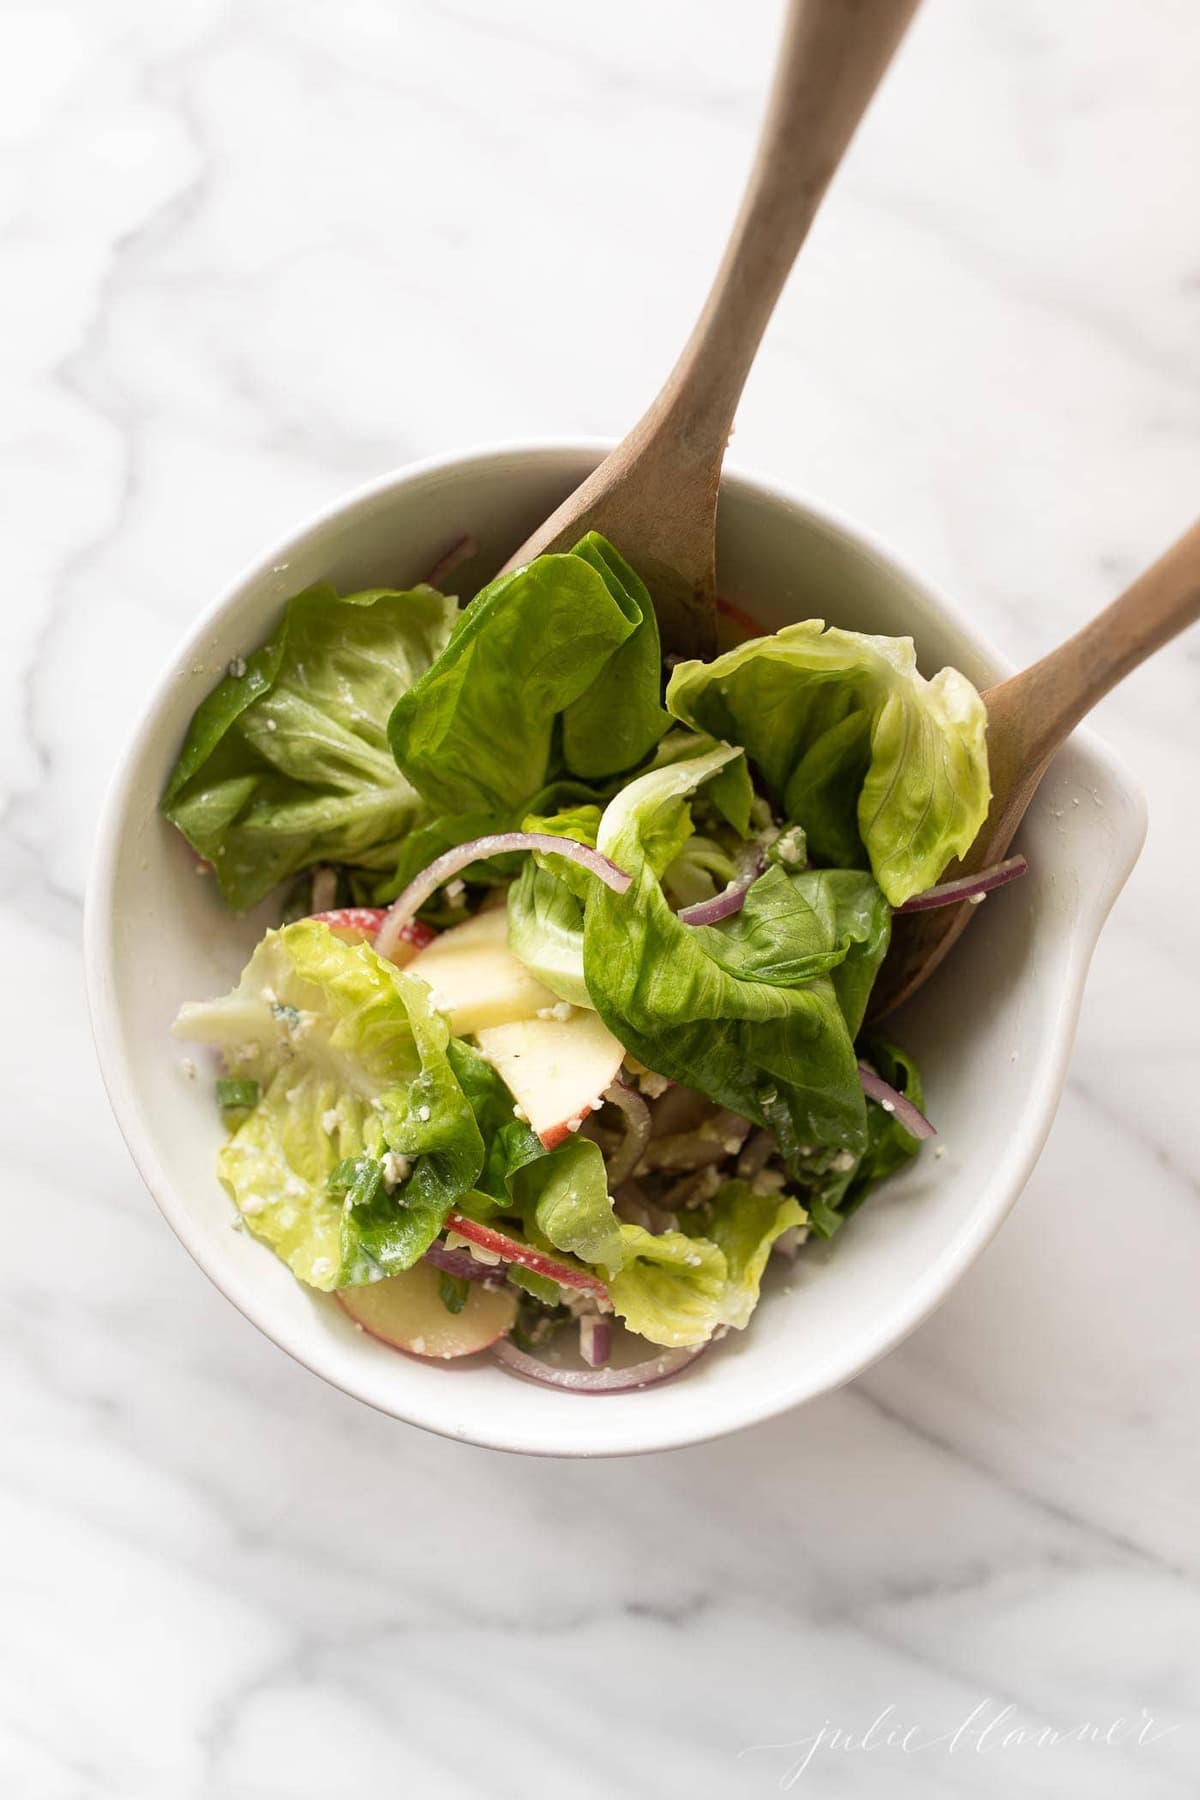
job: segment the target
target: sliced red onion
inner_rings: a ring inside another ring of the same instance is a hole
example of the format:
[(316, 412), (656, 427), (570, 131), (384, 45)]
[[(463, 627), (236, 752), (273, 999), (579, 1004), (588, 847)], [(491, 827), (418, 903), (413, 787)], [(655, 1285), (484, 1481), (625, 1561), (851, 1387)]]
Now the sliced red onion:
[(1027, 859), (1019, 853), (972, 875), (963, 876), (935, 886), (912, 897), (894, 911), (901, 914), (912, 913), (979, 898), (1028, 872)]
[(425, 585), (437, 588), (446, 577), (459, 565), (477, 553), (479, 546), (476, 540), (468, 534), (461, 537), (451, 544), (424, 578)]
[(576, 1370), (553, 1366), (521, 1350), (508, 1339), (502, 1339), (492, 1347), (491, 1354), (499, 1363), (513, 1371), (541, 1384), (581, 1393), (614, 1393), (644, 1388), (668, 1380), (695, 1361), (708, 1345), (663, 1349), (655, 1357), (626, 1368), (605, 1367)]
[(859, 1080), (865, 1095), (891, 1113), (909, 1134), (919, 1139), (927, 1139), (937, 1134), (936, 1129), (915, 1105), (860, 1061), (858, 1067)]
[(626, 1131), (624, 1139), (613, 1154), (607, 1159), (607, 1173), (610, 1190), (617, 1188), (630, 1177), (640, 1160), (651, 1133), (651, 1117), (645, 1099), (621, 1081), (616, 1081), (604, 1092), (604, 1099), (620, 1109), (624, 1115)]
[(742, 909), (749, 890), (762, 872), (766, 858), (760, 851), (745, 869), (741, 870), (722, 892), (710, 899), (681, 909), (676, 915), (679, 920), (691, 926), (711, 925), (734, 915)]
[(583, 866), (618, 894), (626, 893), (632, 878), (595, 849), (572, 839), (546, 833), (506, 832), (482, 837), (447, 850), (411, 881), (388, 910), (375, 943), (375, 949), (381, 956), (388, 957), (404, 927), (441, 884), (475, 862), (505, 853), (540, 850), (544, 853), (560, 855)]
[(447, 1249), (443, 1244), (432, 1244), (425, 1253), (424, 1260), (441, 1270), (459, 1279), (487, 1282), (498, 1285), (505, 1279), (502, 1266), (485, 1264), (467, 1252)]
[(579, 1338), (581, 1359), (591, 1368), (600, 1368), (608, 1363), (611, 1352), (611, 1329), (609, 1320), (600, 1314), (584, 1314), (579, 1321)]

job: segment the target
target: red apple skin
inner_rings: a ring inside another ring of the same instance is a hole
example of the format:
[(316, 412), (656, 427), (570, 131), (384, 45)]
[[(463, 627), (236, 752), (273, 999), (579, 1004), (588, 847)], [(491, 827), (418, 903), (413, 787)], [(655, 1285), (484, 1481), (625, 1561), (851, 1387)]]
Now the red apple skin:
[[(565, 1122), (548, 1128), (539, 1137), (544, 1148), (548, 1151), (556, 1149), (572, 1134), (571, 1126)], [(584, 1105), (576, 1116), (580, 1123), (594, 1110), (591, 1106)]]
[[(386, 915), (386, 908), (348, 907), (310, 915), (313, 920), (323, 923), (346, 941), (374, 940)], [(403, 927), (400, 940), (391, 960), (399, 967), (404, 967), (439, 934), (432, 928), (416, 920), (412, 920)]]
[(335, 1298), (353, 1322), (371, 1336), (390, 1347), (425, 1360), (442, 1361), (479, 1353), (507, 1335), (515, 1320), (518, 1300), (512, 1288), (471, 1285), (461, 1312), (452, 1315), (440, 1299), (441, 1271), (422, 1261), (406, 1272), (379, 1282), (336, 1291)]
[(549, 1279), (564, 1287), (591, 1292), (607, 1298), (607, 1288), (599, 1278), (562, 1264), (538, 1250), (453, 1210), (446, 1219), (447, 1229), (497, 1254), (505, 1261), (515, 1263)]

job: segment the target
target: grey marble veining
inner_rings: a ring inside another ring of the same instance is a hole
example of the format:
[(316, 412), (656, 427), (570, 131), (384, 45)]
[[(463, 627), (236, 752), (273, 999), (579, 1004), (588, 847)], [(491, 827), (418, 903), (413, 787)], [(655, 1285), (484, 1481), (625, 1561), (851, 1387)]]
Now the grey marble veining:
[[(941, 1310), (900, 1349), (841, 1394), (719, 1445), (591, 1467), (495, 1456), (410, 1432), (325, 1388), (258, 1336), (193, 1267), (144, 1194), (107, 1111), (86, 1026), (77, 935), (93, 825), (118, 745), (185, 625), (237, 566), (326, 497), (405, 458), (482, 440), (621, 431), (649, 396), (691, 320), (738, 193), (778, 18), (777, 5), (362, 0), (357, 5), (56, 0), (0, 11), (0, 251), (5, 269), (0, 436), (7, 601), (0, 609), (0, 858), (6, 1001), (0, 1045), (6, 1236), (1, 1272), (0, 1791), (16, 1800), (281, 1800), (307, 1794), (610, 1795), (1059, 1796), (1185, 1800), (1200, 1785), (1200, 1436), (1196, 1424), (1200, 1184), (1193, 1116), (1200, 1083), (1200, 976), (1193, 953), (1200, 640), (1181, 642), (1104, 704), (1096, 721), (1149, 789), (1151, 838), (1098, 952), (1063, 1110), (1037, 1172), (1003, 1232)], [(1194, 204), (1200, 16), (1187, 4), (928, 0), (781, 305), (741, 411), (732, 455), (861, 517), (964, 604), (1012, 658), (1034, 656), (1104, 601), (1196, 513), (1200, 464), (1200, 262)]]

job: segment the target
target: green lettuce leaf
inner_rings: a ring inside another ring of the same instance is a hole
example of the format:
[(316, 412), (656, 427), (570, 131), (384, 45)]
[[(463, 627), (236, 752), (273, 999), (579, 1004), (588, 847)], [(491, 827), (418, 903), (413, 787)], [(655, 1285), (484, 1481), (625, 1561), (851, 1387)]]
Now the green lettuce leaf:
[(986, 816), (990, 795), (985, 739), (986, 713), (978, 693), (958, 671), (947, 668), (928, 681), (917, 671), (912, 641), (848, 632), (809, 621), (743, 644), (710, 663), (688, 662), (676, 667), (667, 690), (667, 709), (690, 725), (743, 746), (786, 816), (804, 827), (814, 857), (837, 867), (870, 867), (890, 903), (897, 905), (936, 882), (948, 861), (969, 849)]
[(851, 1037), (858, 1033), (872, 986), (890, 942), (891, 908), (870, 874), (853, 870), (792, 870), (778, 864), (768, 868), (750, 888), (741, 911), (717, 925), (691, 927), (703, 950), (725, 971), (740, 978), (780, 986), (801, 986), (829, 973)]
[[(917, 1155), (921, 1146), (890, 1113), (874, 1101), (867, 1105), (868, 1140), (863, 1153), (848, 1164), (845, 1158), (825, 1155), (811, 1158), (805, 1170), (804, 1202), (809, 1211), (813, 1230), (824, 1239), (831, 1238), (879, 1184)], [(898, 1045), (878, 1034), (860, 1041), (859, 1054), (880, 1076), (922, 1110), (924, 1106), (923, 1084), (913, 1058)]]
[(544, 556), (490, 584), (467, 608), (449, 644), (421, 681), (399, 697), (388, 724), (395, 761), (436, 812), (510, 816), (549, 780), (555, 728), (559, 720), (564, 772), (593, 779), (621, 772), (648, 754), (669, 723), (659, 701), (660, 673), (656, 624), (644, 590), (604, 540), (591, 533), (569, 554)]
[(163, 797), (162, 809), (198, 852), (213, 863), (224, 901), (240, 910), (256, 904), (281, 880), (313, 864), (327, 862), (390, 870), (398, 859), (402, 839), (422, 810), (417, 792), (396, 768), (387, 739), (387, 720), (398, 695), (421, 677), (444, 649), (456, 615), (455, 602), (427, 587), (405, 592), (378, 589), (342, 598), (325, 582), (291, 599), (274, 634), (216, 687), (197, 709)]
[[(425, 1251), (457, 1197), (473, 1187), (484, 1166), (484, 1146), (473, 1108), (454, 1071), (446, 1022), (431, 1007), (427, 987), (376, 956), (367, 944), (347, 944), (317, 921), (306, 920), (266, 934), (232, 993), (215, 1001), (184, 1006), (174, 1027), (177, 1036), (221, 1047), (230, 1075), (258, 1082), (261, 1098), (220, 1150), (217, 1170), (250, 1229), (276, 1252), (301, 1280), (321, 1289), (350, 1285), (409, 1268)], [(345, 1163), (359, 1164), (355, 1181), (330, 1184), (335, 1172)], [(364, 1163), (380, 1169), (374, 1181)]]
[(621, 1224), (622, 1262), (607, 1271), (609, 1295), (615, 1310), (628, 1326), (654, 1343), (666, 1346), (688, 1346), (706, 1343), (720, 1322), (727, 1281), (727, 1263), (723, 1251), (711, 1241), (672, 1230), (654, 1236), (637, 1225)]
[(587, 989), (608, 1028), (647, 1066), (693, 1088), (774, 1133), (785, 1159), (795, 1168), (812, 1144), (828, 1144), (858, 1153), (866, 1144), (866, 1118), (851, 1038), (834, 983), (826, 973), (795, 988), (740, 975), (713, 959), (706, 938), (671, 913), (645, 847), (666, 842), (692, 791), (741, 753), (731, 746), (720, 746), (704, 755), (644, 774), (621, 791), (603, 814), (598, 847), (634, 876), (633, 886), (623, 897), (594, 882), (585, 908), (584, 961)]
[(705, 1232), (725, 1256), (726, 1276), (722, 1297), (720, 1322), (739, 1329), (744, 1328), (758, 1303), (760, 1285), (774, 1242), (785, 1230), (807, 1224), (807, 1214), (797, 1199), (788, 1196), (757, 1194), (748, 1182), (736, 1180), (725, 1183), (717, 1194), (712, 1217)]
[(623, 1258), (622, 1236), (609, 1193), (604, 1159), (598, 1145), (583, 1137), (570, 1137), (556, 1150), (521, 1167), (511, 1181), (512, 1198), (524, 1218), (528, 1238), (572, 1255), (589, 1264), (611, 1264)]

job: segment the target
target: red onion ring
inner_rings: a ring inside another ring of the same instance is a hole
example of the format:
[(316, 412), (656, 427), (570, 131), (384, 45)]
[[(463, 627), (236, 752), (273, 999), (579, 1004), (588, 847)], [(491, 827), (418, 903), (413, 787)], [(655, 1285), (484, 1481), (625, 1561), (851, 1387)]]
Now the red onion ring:
[(910, 1135), (919, 1139), (928, 1139), (937, 1134), (936, 1129), (916, 1106), (864, 1064), (859, 1061), (858, 1068), (859, 1080), (866, 1097), (879, 1103), (886, 1111), (890, 1112)]
[(739, 872), (721, 893), (708, 900), (696, 903), (680, 910), (676, 916), (680, 921), (692, 926), (710, 925), (734, 915), (742, 909), (750, 888), (764, 870), (765, 858), (760, 851), (745, 869)]
[(541, 1384), (582, 1393), (614, 1393), (644, 1388), (668, 1380), (695, 1361), (708, 1346), (704, 1345), (661, 1350), (657, 1356), (626, 1368), (595, 1368), (572, 1370), (552, 1366), (521, 1350), (508, 1339), (501, 1339), (490, 1349), (494, 1359), (514, 1372)]
[(605, 1161), (610, 1191), (618, 1187), (632, 1175), (650, 1138), (652, 1122), (649, 1110), (642, 1096), (620, 1081), (615, 1081), (604, 1093), (604, 1099), (620, 1109), (624, 1115), (626, 1132), (624, 1139), (613, 1154)]
[(560, 1287), (591, 1292), (607, 1299), (608, 1291), (603, 1281), (587, 1272), (558, 1262), (555, 1258), (500, 1231), (469, 1218), (455, 1209), (448, 1214), (445, 1222), (447, 1229), (497, 1254), (503, 1262), (517, 1264), (556, 1282)]
[(447, 1249), (443, 1244), (433, 1244), (425, 1251), (423, 1260), (456, 1278), (499, 1285), (505, 1278), (503, 1268), (499, 1265), (488, 1265), (479, 1261), (468, 1252)]
[(611, 1326), (607, 1317), (597, 1314), (584, 1314), (579, 1321), (579, 1341), (581, 1359), (592, 1369), (604, 1367), (608, 1363), (611, 1352)]
[(933, 887), (912, 897), (894, 910), (899, 914), (908, 914), (982, 897), (989, 892), (1028, 873), (1027, 859), (1019, 853), (972, 875), (960, 877)]
[(446, 851), (411, 881), (389, 908), (375, 942), (375, 949), (380, 956), (389, 957), (404, 927), (443, 882), (474, 863), (503, 853), (540, 850), (544, 853), (561, 855), (587, 869), (618, 894), (624, 894), (631, 884), (631, 877), (595, 849), (572, 839), (545, 833), (505, 832), (480, 837)]

